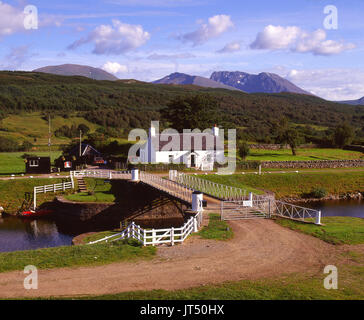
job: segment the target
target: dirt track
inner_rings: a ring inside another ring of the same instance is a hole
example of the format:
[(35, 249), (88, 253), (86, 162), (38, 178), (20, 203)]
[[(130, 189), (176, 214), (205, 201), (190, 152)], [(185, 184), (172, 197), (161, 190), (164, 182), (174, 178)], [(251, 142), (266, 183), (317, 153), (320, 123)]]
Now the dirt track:
[(235, 234), (234, 240), (226, 242), (203, 240), (191, 236), (183, 245), (172, 247), (164, 247), (159, 249), (157, 258), (151, 261), (143, 261), (135, 263), (115, 263), (105, 266), (56, 269), (39, 271), (39, 290), (24, 290), (23, 286), (24, 274), (20, 271), (0, 274), (0, 297), (59, 296), (86, 295), (96, 295), (129, 291), (159, 289), (173, 290), (208, 284), (245, 279), (254, 279), (273, 276), (290, 272), (311, 271), (322, 272), (324, 265), (334, 262), (336, 249), (332, 246), (312, 237), (301, 234), (282, 227), (269, 220), (257, 220), (229, 222)]

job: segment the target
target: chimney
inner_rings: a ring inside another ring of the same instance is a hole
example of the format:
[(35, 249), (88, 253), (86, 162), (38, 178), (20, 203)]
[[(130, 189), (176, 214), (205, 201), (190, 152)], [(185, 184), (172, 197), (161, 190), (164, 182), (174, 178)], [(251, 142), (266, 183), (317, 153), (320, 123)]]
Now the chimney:
[(155, 137), (156, 135), (156, 127), (157, 127), (159, 131), (159, 122), (155, 121), (152, 121), (151, 124), (151, 126), (149, 130), (149, 137)]
[(212, 134), (216, 137), (220, 136), (219, 135), (219, 129), (217, 125), (215, 124), (213, 128), (212, 129)]

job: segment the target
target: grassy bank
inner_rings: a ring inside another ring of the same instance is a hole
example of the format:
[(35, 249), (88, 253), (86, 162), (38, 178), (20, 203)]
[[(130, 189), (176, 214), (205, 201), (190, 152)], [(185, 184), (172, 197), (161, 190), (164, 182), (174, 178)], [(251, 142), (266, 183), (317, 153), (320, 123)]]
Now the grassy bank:
[(299, 198), (309, 193), (315, 188), (322, 188), (326, 190), (328, 194), (336, 195), (354, 192), (364, 191), (364, 170), (358, 169), (354, 171), (348, 171), (332, 170), (328, 172), (324, 171), (313, 172), (285, 173), (278, 173), (258, 175), (252, 174), (238, 174), (223, 176), (225, 175), (201, 175), (200, 177), (214, 182), (237, 187), (244, 189), (255, 188), (253, 189), (267, 190), (275, 192), (277, 198), (290, 197), (295, 197)]
[(107, 182), (103, 179), (85, 178), (84, 180), (86, 184), (88, 192), (73, 194), (66, 196), (67, 200), (78, 202), (96, 202), (111, 203), (115, 201), (117, 195), (119, 190), (113, 188), (112, 184)]
[(252, 149), (249, 156), (248, 155), (247, 160), (275, 161), (298, 161), (331, 160), (343, 160), (364, 159), (364, 154), (360, 152), (339, 149), (319, 148), (309, 148), (305, 149), (297, 149), (297, 155), (293, 156), (290, 149), (272, 150), (264, 150)]
[(279, 224), (290, 229), (299, 231), (309, 235), (314, 236), (320, 239), (329, 243), (336, 244), (364, 244), (364, 219), (359, 218), (347, 217), (323, 217), (322, 222), (323, 226), (314, 225), (286, 219), (276, 219), (275, 221)]
[[(24, 160), (22, 156), (25, 152), (11, 152), (7, 153), (0, 153), (0, 175), (22, 174), (26, 173), (25, 172), (25, 165)], [(26, 152), (28, 154), (33, 154), (38, 156), (42, 156), (49, 157), (49, 152), (30, 151), (32, 152)], [(51, 151), (51, 160), (52, 162), (61, 155), (61, 151)]]
[(26, 265), (34, 265), (41, 269), (81, 266), (88, 266), (101, 265), (115, 262), (126, 261), (134, 261), (140, 259), (150, 259), (156, 254), (156, 247), (142, 247), (133, 241), (123, 242), (122, 240), (108, 244), (83, 245), (77, 246), (68, 246), (34, 250), (0, 253), (0, 272), (4, 272), (16, 270), (23, 270)]
[(209, 214), (209, 222), (208, 226), (205, 227), (204, 226), (202, 230), (195, 234), (199, 236), (204, 239), (221, 240), (228, 240), (232, 238), (233, 238), (233, 232), (230, 228), (226, 221), (222, 221), (219, 214), (216, 214), (213, 213)]
[[(33, 193), (33, 189), (35, 186), (48, 185), (57, 183), (61, 183), (63, 179), (50, 178), (48, 179), (35, 179), (25, 178), (27, 179), (1, 180), (0, 181), (0, 205), (4, 207), (5, 211), (10, 214), (16, 213), (19, 208), (22, 204), (25, 198), (25, 193)], [(37, 195), (37, 205), (39, 205), (45, 201), (51, 200), (55, 197), (53, 193), (48, 193), (46, 194), (41, 194)]]

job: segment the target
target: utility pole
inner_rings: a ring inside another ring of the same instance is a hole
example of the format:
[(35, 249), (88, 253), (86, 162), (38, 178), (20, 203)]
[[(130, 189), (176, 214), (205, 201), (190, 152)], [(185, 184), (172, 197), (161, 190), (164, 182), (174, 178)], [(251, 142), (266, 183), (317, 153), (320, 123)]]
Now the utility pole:
[(79, 150), (79, 156), (81, 159), (82, 153), (82, 132), (80, 129), (80, 134), (79, 141), (80, 139)]
[(50, 159), (51, 157), (51, 118), (49, 113), (49, 135), (48, 140), (49, 154)]

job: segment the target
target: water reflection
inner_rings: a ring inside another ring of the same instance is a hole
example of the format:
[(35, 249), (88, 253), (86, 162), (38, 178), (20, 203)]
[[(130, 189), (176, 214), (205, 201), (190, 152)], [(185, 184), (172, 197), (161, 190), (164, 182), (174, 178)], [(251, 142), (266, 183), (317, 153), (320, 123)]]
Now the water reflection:
[(323, 217), (328, 216), (344, 216), (357, 217), (364, 218), (364, 201), (356, 200), (332, 200), (328, 201), (315, 201), (303, 203), (302, 206), (303, 206), (319, 210), (321, 210)]

